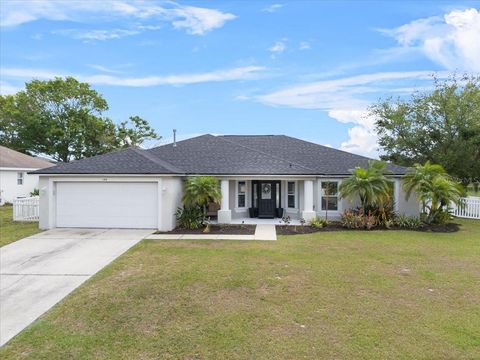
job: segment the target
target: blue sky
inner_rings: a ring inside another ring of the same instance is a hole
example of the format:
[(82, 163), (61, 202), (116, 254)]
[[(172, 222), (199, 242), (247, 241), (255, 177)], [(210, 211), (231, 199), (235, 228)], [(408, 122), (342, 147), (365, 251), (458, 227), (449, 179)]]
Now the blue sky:
[(391, 96), (406, 96), (414, 90), (428, 90), (431, 85), (429, 74), (435, 72), (443, 78), (453, 71), (480, 74), (480, 1), (383, 1), (287, 1), (283, 2), (261, 1), (109, 1), (1, 1), (0, 87), (3, 95), (21, 90), (25, 81), (71, 75), (88, 82), (107, 99), (111, 109), (105, 114), (117, 122), (134, 115), (142, 116), (150, 122), (166, 142), (171, 138), (171, 129), (176, 128), (181, 138), (205, 133), (220, 134), (285, 134), (365, 155), (378, 156), (372, 118), (366, 112), (367, 106), (380, 98)]

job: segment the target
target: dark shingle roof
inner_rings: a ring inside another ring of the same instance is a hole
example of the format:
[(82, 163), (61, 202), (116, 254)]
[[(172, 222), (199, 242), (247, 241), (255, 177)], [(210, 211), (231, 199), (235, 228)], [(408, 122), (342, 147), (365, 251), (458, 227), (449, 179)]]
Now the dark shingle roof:
[[(56, 166), (52, 168), (41, 170), (36, 173), (53, 174), (201, 174), (224, 175), (348, 175), (355, 166), (367, 166), (368, 158), (294, 138), (282, 135), (234, 136), (214, 136), (208, 134), (177, 142), (176, 146), (169, 144), (146, 150), (132, 148)], [(389, 169), (395, 174), (405, 174), (406, 168), (393, 165), (389, 165)]]
[(105, 154), (61, 164), (53, 167), (36, 171), (32, 173), (49, 174), (169, 174), (182, 173), (182, 171), (160, 159), (153, 157), (144, 150), (133, 148), (129, 148), (124, 150), (116, 151)]

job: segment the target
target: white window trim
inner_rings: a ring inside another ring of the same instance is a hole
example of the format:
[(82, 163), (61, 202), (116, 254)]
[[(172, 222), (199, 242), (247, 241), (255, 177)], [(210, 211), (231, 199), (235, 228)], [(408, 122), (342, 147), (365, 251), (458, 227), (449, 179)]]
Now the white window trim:
[[(287, 212), (298, 212), (298, 181), (294, 180), (286, 180), (285, 193), (285, 208)], [(288, 183), (293, 183), (295, 184), (294, 195), (294, 207), (288, 207), (288, 195), (289, 197), (288, 190)]]
[[(248, 206), (248, 182), (245, 180), (239, 180), (235, 181), (235, 210), (238, 211), (246, 211)], [(239, 207), (238, 202), (238, 198), (239, 192), (238, 190), (240, 181), (245, 183), (245, 207)]]
[[(24, 172), (17, 172), (17, 185), (19, 186), (23, 186), (25, 182), (25, 177)], [(19, 183), (19, 180), (21, 180), (21, 183)]]
[[(341, 213), (342, 211), (341, 198), (339, 192), (339, 188), (341, 183), (341, 179), (326, 179), (322, 178), (319, 182), (319, 195), (320, 193), (319, 200), (319, 212), (323, 214), (328, 211), (328, 213)], [(329, 210), (323, 209), (322, 204), (323, 192), (322, 183), (324, 183), (325, 182), (336, 182), (337, 184), (337, 210)]]

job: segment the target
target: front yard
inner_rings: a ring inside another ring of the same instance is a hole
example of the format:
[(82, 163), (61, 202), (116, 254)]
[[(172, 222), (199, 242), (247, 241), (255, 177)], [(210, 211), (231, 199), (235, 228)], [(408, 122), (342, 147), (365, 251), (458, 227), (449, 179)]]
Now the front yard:
[(62, 359), (66, 358), (211, 359), (298, 359), (302, 358), (373, 359), (480, 359), (480, 221), (458, 221), (462, 224), (460, 232), (448, 234), (403, 231), (331, 232), (282, 237), (277, 242), (182, 241), (143, 241), (93, 278), (0, 350), (0, 358)]
[(38, 226), (38, 222), (14, 222), (12, 216), (13, 207), (5, 205), (0, 207), (0, 247), (25, 237), (33, 235), (39, 232)]

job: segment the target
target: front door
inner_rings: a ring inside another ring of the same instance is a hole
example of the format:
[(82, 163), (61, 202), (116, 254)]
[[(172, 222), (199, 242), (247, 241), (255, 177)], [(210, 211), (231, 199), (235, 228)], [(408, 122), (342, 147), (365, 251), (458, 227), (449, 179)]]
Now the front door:
[(276, 198), (276, 182), (268, 182), (260, 181), (259, 184), (258, 209), (260, 218), (275, 218)]

